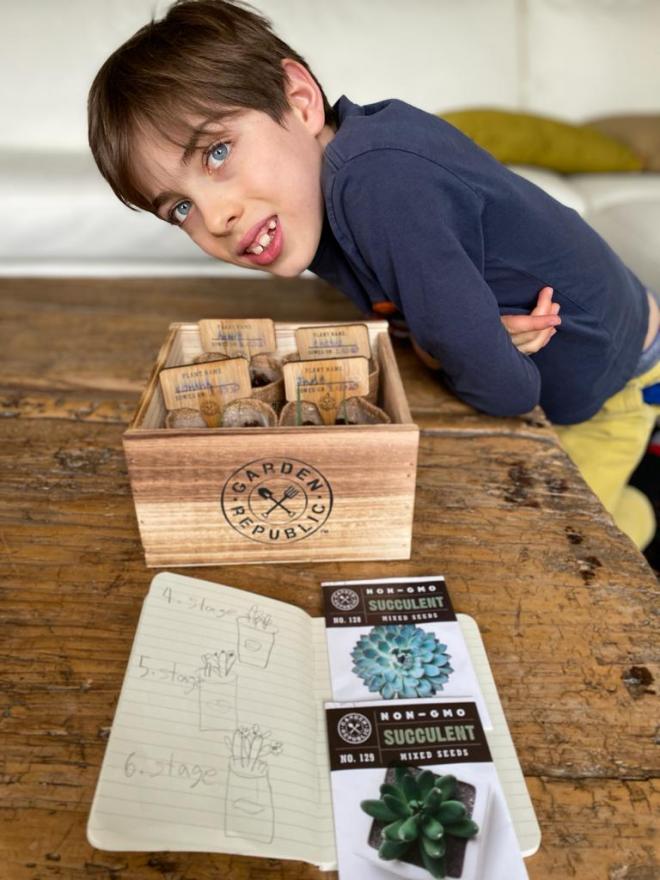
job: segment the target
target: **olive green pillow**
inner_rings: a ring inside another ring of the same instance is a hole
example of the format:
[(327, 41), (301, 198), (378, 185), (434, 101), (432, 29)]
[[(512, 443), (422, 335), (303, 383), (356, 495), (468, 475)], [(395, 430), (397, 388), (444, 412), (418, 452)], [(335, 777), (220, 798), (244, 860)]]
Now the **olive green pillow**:
[(532, 114), (484, 109), (473, 109), (437, 114), (465, 134), (503, 163), (539, 166), (564, 173), (628, 171), (639, 171), (642, 167), (641, 159), (626, 145), (588, 126), (571, 124)]

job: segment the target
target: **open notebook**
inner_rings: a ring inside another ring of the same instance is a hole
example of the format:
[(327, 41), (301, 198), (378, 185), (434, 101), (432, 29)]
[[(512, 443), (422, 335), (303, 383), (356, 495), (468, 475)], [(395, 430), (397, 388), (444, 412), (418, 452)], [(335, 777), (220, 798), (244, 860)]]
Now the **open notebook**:
[[(165, 850), (219, 852), (308, 861), (326, 870), (337, 867), (323, 704), (331, 695), (323, 618), (313, 618), (292, 605), (226, 586), (165, 572), (155, 576), (145, 599), (89, 817), (87, 832), (90, 843), (99, 849), (133, 851)], [(471, 618), (458, 614), (493, 725), (487, 738), (524, 856), (538, 849), (540, 834), (476, 624)]]

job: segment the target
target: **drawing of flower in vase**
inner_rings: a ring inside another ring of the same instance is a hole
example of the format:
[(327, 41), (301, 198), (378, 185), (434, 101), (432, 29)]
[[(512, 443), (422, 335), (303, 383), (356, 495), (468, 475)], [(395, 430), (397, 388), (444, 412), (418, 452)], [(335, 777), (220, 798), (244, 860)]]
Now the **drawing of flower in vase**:
[(238, 676), (232, 671), (237, 655), (234, 651), (220, 651), (202, 656), (204, 664), (199, 671), (199, 729), (203, 731), (208, 730), (229, 732), (234, 730), (237, 724), (237, 702)]
[(232, 740), (224, 738), (231, 751), (225, 799), (225, 832), (227, 836), (271, 843), (274, 836), (274, 819), (273, 798), (268, 766), (264, 758), (271, 754), (277, 755), (282, 753), (282, 742), (267, 743), (270, 732), (261, 733), (258, 724), (251, 727), (242, 727), (235, 731)]
[(278, 631), (273, 625), (271, 616), (261, 612), (257, 606), (252, 606), (246, 616), (237, 617), (238, 635), (238, 653), (240, 662), (260, 668), (266, 668), (274, 644), (275, 636)]

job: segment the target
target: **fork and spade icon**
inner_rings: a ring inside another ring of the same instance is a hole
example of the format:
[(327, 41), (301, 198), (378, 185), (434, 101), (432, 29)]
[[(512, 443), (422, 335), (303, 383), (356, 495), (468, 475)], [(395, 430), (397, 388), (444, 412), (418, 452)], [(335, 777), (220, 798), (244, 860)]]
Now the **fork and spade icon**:
[(262, 515), (266, 517), (274, 510), (278, 507), (284, 510), (290, 517), (295, 516), (295, 512), (288, 509), (283, 502), (292, 498), (299, 494), (300, 490), (291, 485), (286, 488), (280, 500), (276, 499), (273, 493), (269, 488), (262, 486), (257, 489), (257, 493), (263, 498), (273, 502), (272, 506)]

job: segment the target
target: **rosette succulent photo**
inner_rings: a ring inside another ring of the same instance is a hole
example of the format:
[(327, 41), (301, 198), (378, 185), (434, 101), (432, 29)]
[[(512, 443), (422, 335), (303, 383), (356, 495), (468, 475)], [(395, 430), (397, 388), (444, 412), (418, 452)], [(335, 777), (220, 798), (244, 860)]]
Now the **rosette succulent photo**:
[(351, 652), (351, 656), (355, 664), (352, 671), (362, 679), (370, 692), (379, 693), (386, 699), (428, 697), (443, 689), (453, 669), (449, 663), (450, 655), (446, 653), (447, 646), (439, 642), (435, 636), (412, 624), (375, 626), (368, 634), (362, 635)]

